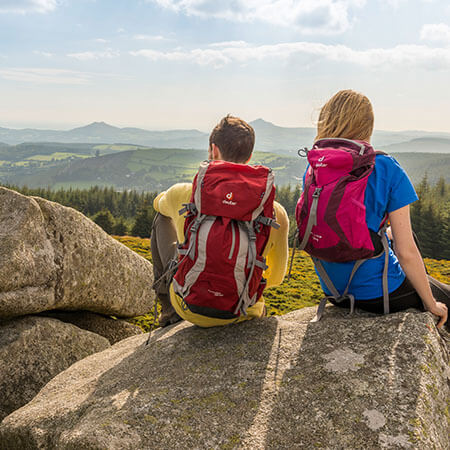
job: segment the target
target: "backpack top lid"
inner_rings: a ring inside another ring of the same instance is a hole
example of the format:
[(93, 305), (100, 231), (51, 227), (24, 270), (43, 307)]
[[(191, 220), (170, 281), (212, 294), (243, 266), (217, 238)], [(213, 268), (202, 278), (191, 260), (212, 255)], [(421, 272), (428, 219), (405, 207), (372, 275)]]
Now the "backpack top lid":
[(358, 174), (358, 169), (372, 167), (375, 162), (375, 153), (372, 147), (367, 142), (361, 141), (356, 141), (340, 138), (329, 138), (316, 141), (313, 147), (308, 153), (308, 161), (314, 173), (316, 185), (321, 186), (333, 182), (345, 175), (351, 173)]
[(264, 210), (265, 205), (273, 201), (275, 195), (274, 176), (270, 168), (260, 165), (239, 164), (226, 161), (205, 161), (201, 163), (199, 171), (194, 179), (191, 202), (195, 203), (197, 209), (200, 213), (205, 215), (226, 217), (237, 220), (248, 221), (255, 220)]

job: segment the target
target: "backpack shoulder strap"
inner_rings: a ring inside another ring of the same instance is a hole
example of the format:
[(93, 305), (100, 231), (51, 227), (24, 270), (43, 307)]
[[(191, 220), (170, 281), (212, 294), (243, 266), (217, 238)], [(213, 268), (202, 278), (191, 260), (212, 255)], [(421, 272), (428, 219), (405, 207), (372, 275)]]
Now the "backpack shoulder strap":
[(201, 202), (202, 192), (203, 180), (205, 176), (211, 161), (207, 160), (206, 160), (201, 163), (198, 171), (197, 174), (195, 186), (195, 190), (193, 193), (193, 197), (194, 203), (198, 211), (201, 212)]
[(305, 233), (302, 242), (300, 243), (299, 250), (303, 250), (306, 246), (308, 242), (313, 226), (317, 224), (317, 211), (319, 198), (321, 193), (322, 189), (321, 187), (317, 187), (313, 194), (313, 198), (310, 211), (308, 220)]
[(274, 174), (272, 170), (273, 169), (267, 168), (267, 176), (266, 185), (265, 189), (264, 194), (261, 199), (260, 203), (257, 208), (253, 211), (251, 219), (253, 221), (259, 217), (257, 216), (260, 216), (264, 209), (264, 207), (272, 191), (274, 184)]

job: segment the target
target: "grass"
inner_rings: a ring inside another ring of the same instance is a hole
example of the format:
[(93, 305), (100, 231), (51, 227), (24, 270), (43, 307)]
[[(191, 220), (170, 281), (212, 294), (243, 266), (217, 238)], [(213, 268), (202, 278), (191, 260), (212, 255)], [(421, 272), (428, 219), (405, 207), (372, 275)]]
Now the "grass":
[(438, 280), (446, 284), (450, 284), (450, 261), (444, 260), (437, 260), (426, 258), (424, 260), (429, 275)]
[(73, 153), (65, 152), (56, 152), (49, 155), (35, 155), (28, 158), (27, 159), (27, 160), (38, 161), (51, 161), (52, 159), (57, 160), (62, 160), (67, 159), (71, 157), (80, 158), (88, 158), (91, 156), (89, 155), (85, 155)]
[[(290, 279), (285, 278), (282, 284), (264, 291), (264, 296), (267, 308), (268, 315), (281, 315), (304, 307), (317, 305), (323, 295), (318, 278), (314, 270), (313, 264), (309, 256), (304, 252), (297, 252), (295, 256)], [(150, 239), (126, 236), (114, 236), (117, 240), (125, 245), (151, 262)], [(450, 261), (426, 258), (425, 263), (429, 274), (435, 278), (445, 283), (450, 283)], [(144, 331), (149, 331), (153, 320), (153, 312), (129, 320), (144, 329)]]

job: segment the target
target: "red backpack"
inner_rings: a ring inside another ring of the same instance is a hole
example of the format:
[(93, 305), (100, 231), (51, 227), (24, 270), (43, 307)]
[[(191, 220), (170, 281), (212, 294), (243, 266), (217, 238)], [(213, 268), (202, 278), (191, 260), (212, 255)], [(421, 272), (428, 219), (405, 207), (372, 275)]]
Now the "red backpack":
[(275, 194), (274, 177), (271, 170), (263, 166), (254, 166), (223, 161), (206, 161), (201, 164), (198, 172), (194, 179), (190, 203), (185, 205), (180, 214), (187, 213), (184, 227), (185, 241), (178, 245), (179, 258), (177, 271), (173, 279), (174, 292), (182, 298), (187, 308), (193, 312), (206, 316), (224, 319), (232, 319), (246, 313), (248, 307), (255, 304), (261, 296), (266, 285), (266, 281), (261, 275), (267, 267), (263, 253), (268, 241), (271, 227), (280, 227), (274, 220), (273, 203)]

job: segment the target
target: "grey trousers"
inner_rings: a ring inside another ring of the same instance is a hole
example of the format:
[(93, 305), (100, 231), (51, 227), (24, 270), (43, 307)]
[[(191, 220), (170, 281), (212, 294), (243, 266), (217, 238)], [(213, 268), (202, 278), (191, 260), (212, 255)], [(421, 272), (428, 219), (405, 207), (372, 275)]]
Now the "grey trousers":
[(151, 250), (153, 263), (154, 281), (154, 289), (161, 305), (161, 313), (159, 319), (161, 327), (180, 319), (172, 307), (170, 300), (169, 289), (172, 276), (163, 276), (178, 253), (176, 251), (177, 239), (176, 230), (172, 219), (157, 212), (153, 222), (151, 237)]

